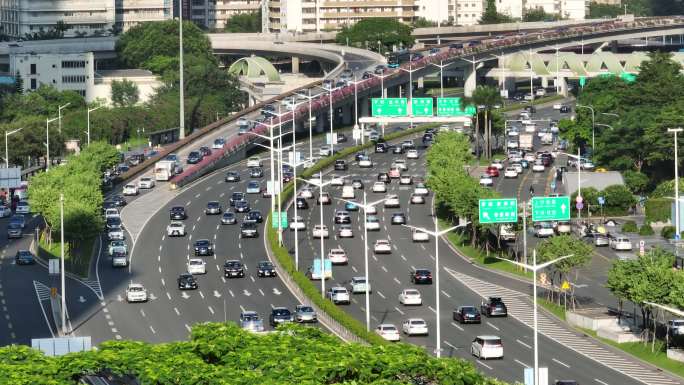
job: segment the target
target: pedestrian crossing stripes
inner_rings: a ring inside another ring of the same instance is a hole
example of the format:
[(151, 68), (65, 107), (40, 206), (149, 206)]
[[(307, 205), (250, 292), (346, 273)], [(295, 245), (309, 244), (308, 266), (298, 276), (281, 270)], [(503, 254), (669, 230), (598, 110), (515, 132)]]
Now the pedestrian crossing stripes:
[(37, 296), (40, 301), (46, 301), (50, 299), (51, 293), (50, 288), (43, 284), (37, 281), (33, 281), (34, 288)]
[[(628, 376), (645, 384), (652, 385), (682, 384), (682, 383), (638, 362), (630, 360), (619, 355), (589, 338), (570, 331), (559, 323), (543, 313), (538, 313), (538, 319), (539, 333), (576, 352), (598, 363)], [(443, 268), (447, 273), (479, 295), (485, 298), (492, 296), (505, 298), (509, 315), (531, 328), (533, 327), (533, 307), (525, 294), (496, 285), (467, 275), (448, 268)]]
[(99, 281), (85, 280), (80, 280), (83, 284), (92, 290), (98, 298), (98, 299), (102, 300), (104, 297), (103, 298), (103, 293)]

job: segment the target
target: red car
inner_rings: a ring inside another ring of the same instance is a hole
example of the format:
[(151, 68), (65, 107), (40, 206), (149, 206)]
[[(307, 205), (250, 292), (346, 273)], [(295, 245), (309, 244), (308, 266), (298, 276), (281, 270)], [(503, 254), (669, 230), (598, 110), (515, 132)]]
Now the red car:
[(490, 166), (486, 169), (486, 174), (492, 177), (499, 177), (499, 171), (496, 167)]

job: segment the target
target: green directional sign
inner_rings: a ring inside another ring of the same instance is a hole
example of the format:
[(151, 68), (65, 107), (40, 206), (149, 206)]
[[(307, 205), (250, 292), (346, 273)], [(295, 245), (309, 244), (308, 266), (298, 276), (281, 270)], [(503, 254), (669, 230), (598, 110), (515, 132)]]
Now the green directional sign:
[(433, 116), (433, 99), (429, 97), (427, 98), (411, 98), (411, 111), (413, 116)]
[(585, 76), (580, 76), (579, 79), (579, 83), (580, 87), (584, 87), (586, 84), (587, 80)]
[(437, 98), (437, 116), (459, 116), (464, 114), (461, 108), (461, 98), (455, 97), (450, 97), (446, 98)]
[(477, 109), (475, 106), (471, 105), (470, 105), (465, 108), (465, 114), (468, 115), (472, 116), (476, 115), (477, 111)]
[(407, 98), (372, 98), (372, 116), (377, 117), (403, 117), (408, 116)]
[[(271, 218), (272, 228), (277, 229), (278, 227), (279, 229), (278, 222), (280, 222), (280, 227), (281, 229), (285, 229), (288, 227), (288, 223), (287, 212), (280, 212), (280, 216), (278, 211), (273, 211), (272, 214)], [(278, 221), (279, 216), (280, 217), (280, 221)]]
[(518, 221), (517, 199), (513, 198), (506, 198), (502, 199), (479, 199), (479, 221), (481, 224), (502, 223), (513, 223)]
[(636, 75), (627, 72), (623, 72), (622, 74), (621, 72), (620, 78), (624, 81), (628, 83), (632, 83), (636, 81)]
[(570, 213), (571, 209), (569, 196), (561, 196), (557, 197), (536, 197), (532, 198), (532, 221), (561, 221), (570, 219)]

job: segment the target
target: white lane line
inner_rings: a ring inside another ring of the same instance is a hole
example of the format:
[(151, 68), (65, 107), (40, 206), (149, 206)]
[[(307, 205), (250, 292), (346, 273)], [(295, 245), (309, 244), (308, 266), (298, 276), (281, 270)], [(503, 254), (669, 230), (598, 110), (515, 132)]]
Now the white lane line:
[(196, 221), (199, 222), (200, 222), (201, 218), (201, 216), (198, 216)]
[(245, 312), (245, 307), (244, 309), (243, 305), (241, 305), (239, 306), (242, 312)]
[(436, 310), (434, 309), (430, 306), (428, 306), (428, 310), (429, 309), (434, 313), (436, 314)]
[(216, 314), (215, 313), (212, 307), (210, 306), (208, 306), (208, 308), (212, 315)]
[(570, 368), (570, 366), (554, 358), (552, 358), (552, 362), (553, 361), (567, 368)]
[(191, 332), (191, 328), (188, 324), (184, 324), (185, 327), (188, 332)]
[(493, 328), (498, 331), (500, 331), (500, 329), (496, 326), (489, 322), (487, 322), (487, 325)]
[(386, 297), (379, 291), (377, 291), (377, 293), (381, 298), (386, 299)]
[(140, 314), (141, 312), (142, 317), (146, 317), (146, 315), (143, 309), (140, 309)]
[(395, 276), (393, 279), (397, 284), (401, 285), (401, 283)]
[(443, 343), (451, 348), (455, 350), (458, 350), (458, 348), (446, 340), (444, 340)]
[(514, 359), (514, 361), (524, 367), (529, 368), (530, 366), (518, 360), (519, 359)]
[(443, 290), (441, 290), (441, 293), (448, 298), (452, 298), (451, 297), (448, 293)]
[(158, 262), (160, 262), (161, 256), (162, 255), (158, 255)]
[(199, 198), (201, 195), (202, 194), (198, 193), (195, 195), (195, 198)]
[(173, 308), (175, 312), (178, 316), (180, 316), (180, 314), (179, 310), (175, 307)]
[(395, 310), (402, 315), (406, 314), (405, 313), (397, 307), (395, 305)]
[(402, 255), (400, 256), (403, 261), (407, 261), (407, 260), (404, 255)]
[(159, 249), (159, 251), (162, 251), (163, 245), (160, 244)]
[(372, 258), (376, 261), (374, 262), (378, 262), (378, 259), (377, 258), (373, 253)]
[(356, 268), (353, 266), (351, 266), (351, 269), (355, 272), (353, 273), (357, 273), (358, 272)]
[(156, 334), (156, 332), (154, 328), (150, 325), (149, 324), (149, 329), (151, 330), (153, 334)]
[(493, 370), (493, 368), (488, 365), (484, 363), (479, 360), (476, 360), (475, 362), (489, 369), (489, 370)]
[(381, 266), (381, 269), (385, 272), (387, 273), (388, 271), (386, 267), (385, 266)]
[(453, 322), (451, 322), (451, 325), (455, 327), (461, 331), (464, 331), (464, 329), (459, 325)]
[(251, 278), (252, 282), (255, 282), (255, 280), (253, 276), (251, 274), (250, 276), (250, 280)]
[(528, 344), (518, 339), (516, 339), (516, 342), (529, 349), (532, 349), (532, 347)]
[(594, 381), (595, 381), (600, 384), (603, 385), (609, 385), (609, 384), (600, 380), (595, 378)]
[(185, 206), (187, 207), (188, 206), (191, 204), (191, 201), (187, 201), (189, 202), (186, 202)]
[(220, 271), (220, 269), (219, 265), (215, 265), (217, 269), (217, 271)]
[(171, 297), (169, 292), (166, 292), (166, 294), (169, 300), (171, 300)]
[(200, 292), (199, 290), (199, 293), (202, 298), (203, 299), (204, 299), (204, 295), (201, 290)]
[(261, 288), (258, 289), (258, 290), (262, 296), (265, 296), (265, 294)]
[(165, 282), (164, 278), (161, 278), (161, 282), (163, 286), (165, 286)]
[(229, 289), (229, 294), (232, 295), (230, 296), (234, 298), (235, 296), (233, 292), (231, 292), (233, 291)]
[(158, 269), (158, 270), (161, 275), (162, 271), (161, 266), (159, 266)]

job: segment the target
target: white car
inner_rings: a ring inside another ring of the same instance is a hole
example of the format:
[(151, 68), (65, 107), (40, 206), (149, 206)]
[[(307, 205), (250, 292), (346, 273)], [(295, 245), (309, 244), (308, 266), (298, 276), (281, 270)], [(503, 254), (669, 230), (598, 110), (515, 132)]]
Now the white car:
[(480, 178), (479, 180), (479, 184), (486, 187), (490, 187), (493, 186), (493, 181), (492, 177), (487, 174), (483, 174)]
[(369, 293), (372, 291), (371, 288), (370, 283), (368, 283), (366, 277), (362, 276), (358, 276), (360, 277), (353, 277), (350, 284), (351, 286), (351, 290), (353, 294), (365, 293), (367, 289)]
[(187, 266), (187, 272), (194, 275), (201, 274), (206, 274), (206, 263), (204, 260), (197, 258), (193, 258), (188, 261)]
[(225, 139), (221, 138), (216, 138), (218, 139), (215, 139), (212, 145), (212, 149), (221, 149), (223, 148), (225, 143)]
[(401, 175), (399, 179), (400, 186), (401, 185), (411, 185), (413, 182), (413, 177), (410, 175)]
[(423, 335), (427, 336), (429, 333), (427, 324), (424, 319), (420, 318), (409, 318), (403, 322), (402, 326), (402, 330), (404, 334), (411, 336), (416, 335)]
[(509, 139), (507, 142), (507, 148), (512, 149), (517, 149), (519, 146), (518, 140), (514, 139)]
[(299, 196), (306, 199), (312, 199), (314, 196), (312, 189), (310, 187), (306, 186), (307, 187), (303, 187), (300, 191)]
[(375, 206), (369, 206), (366, 210), (366, 215), (377, 215), (377, 207)]
[(409, 149), (406, 155), (407, 159), (417, 159), (419, 158), (419, 154), (417, 150), (415, 149)]
[(558, 234), (570, 234), (572, 230), (572, 228), (570, 222), (565, 221), (561, 222), (558, 222), (555, 227), (557, 228), (555, 229)]
[(341, 238), (353, 238), (353, 230), (351, 225), (349, 224), (343, 224), (339, 226), (338, 233), (338, 237)]
[(391, 246), (390, 241), (381, 239), (376, 241), (374, 245), (374, 253), (377, 254), (390, 254), (392, 249)]
[(346, 265), (348, 262), (348, 258), (346, 252), (341, 248), (334, 248), (329, 251), (327, 258), (331, 261), (332, 265)]
[(321, 237), (326, 238), (330, 237), (329, 236), (329, 231), (327, 226), (326, 225), (320, 226), (322, 225), (315, 225), (312, 234), (313, 238), (320, 239)]
[(400, 335), (399, 331), (394, 324), (381, 324), (376, 327), (375, 332), (379, 335), (384, 339), (391, 342), (396, 342), (400, 340)]
[(369, 156), (363, 156), (358, 162), (358, 166), (362, 168), (371, 168), (373, 167), (373, 163)]
[(105, 210), (105, 219), (110, 218), (119, 218), (120, 216), (118, 209), (114, 208), (109, 208)]
[(108, 238), (108, 240), (112, 241), (113, 240), (124, 240), (125, 238), (124, 231), (122, 227), (118, 228), (109, 230), (107, 234)]
[(405, 160), (401, 159), (395, 159), (390, 168), (397, 168), (401, 171), (408, 171), (408, 167), (406, 164)]
[(319, 156), (323, 157), (327, 157), (332, 155), (332, 151), (331, 147), (327, 145), (324, 145), (320, 147), (319, 152)]
[(552, 224), (548, 222), (541, 222), (537, 224), (536, 224), (534, 228), (535, 236), (539, 238), (548, 237), (555, 235), (555, 232)]
[(405, 289), (399, 294), (398, 299), (401, 304), (406, 306), (411, 305), (415, 305), (417, 306), (422, 305), (422, 299), (421, 294), (418, 290), (414, 289)]
[(533, 153), (529, 152), (524, 155), (524, 160), (528, 161), (530, 163), (535, 161), (536, 159), (536, 155)]
[(123, 195), (128, 196), (133, 196), (138, 195), (139, 191), (137, 186), (133, 184), (128, 184), (123, 187), (123, 192), (122, 190)]
[(619, 251), (628, 251), (632, 250), (632, 244), (631, 242), (628, 238), (624, 237), (615, 237), (610, 239), (609, 243), (609, 247), (614, 250)]
[(255, 167), (262, 167), (262, 162), (260, 158), (256, 157), (250, 157), (247, 162), (247, 166), (248, 168)]
[(305, 230), (306, 228), (306, 224), (301, 216), (297, 216), (293, 217), (289, 225), (290, 230), (294, 231), (295, 229), (299, 231), (301, 230)]
[(117, 253), (115, 252), (112, 257), (112, 267), (127, 267), (129, 263), (128, 256), (124, 253)]
[(425, 196), (429, 195), (429, 191), (425, 184), (423, 183), (417, 183), (415, 186), (414, 190), (414, 194), (416, 195)]
[(15, 209), (15, 213), (18, 214), (29, 214), (30, 212), (30, 207), (29, 202), (25, 200), (18, 201)]
[(142, 177), (138, 182), (138, 188), (141, 189), (150, 189), (155, 187), (155, 182), (153, 178), (149, 177)]
[(387, 195), (386, 199), (384, 202), (384, 207), (387, 208), (396, 208), (400, 207), (400, 203), (398, 195), (394, 194), (390, 194), (392, 195)]
[(488, 335), (482, 336), (477, 336), (473, 341), (471, 345), (471, 354), (481, 359), (497, 358), (502, 359), (503, 357), (503, 346), (500, 337)]
[(518, 172), (516, 168), (514, 167), (507, 167), (505, 171), (504, 172), (504, 177), (507, 178), (517, 178), (518, 174)]
[(181, 236), (179, 237), (185, 236), (186, 232), (184, 223), (176, 221), (169, 223), (169, 225), (167, 225), (167, 236), (172, 237), (177, 236)]
[(428, 242), (429, 240), (429, 234), (419, 230), (413, 230), (412, 235), (412, 241), (415, 242)]
[(553, 104), (553, 109), (558, 110), (560, 110), (561, 109), (563, 105), (559, 103), (555, 103), (557, 104)]
[(372, 187), (372, 192), (377, 193), (384, 193), (387, 191), (386, 184), (383, 182), (375, 182)]
[(415, 194), (411, 194), (410, 199), (410, 203), (413, 204), (425, 204), (425, 200), (424, 196), (420, 195), (413, 193)]
[(502, 170), (504, 168), (503, 161), (499, 159), (495, 159), (491, 164), (491, 167), (494, 167), (498, 169), (498, 170)]
[(128, 303), (135, 302), (145, 302), (148, 300), (148, 296), (147, 291), (142, 284), (134, 283), (130, 283), (126, 290), (126, 299)]
[(532, 171), (535, 172), (543, 172), (545, 171), (545, 167), (542, 161), (540, 160), (536, 160), (532, 168)]
[(380, 229), (379, 218), (375, 215), (370, 215), (366, 214), (366, 222), (365, 226), (367, 231), (379, 231)]
[(519, 174), (523, 172), (523, 168), (521, 163), (515, 162), (516, 163), (511, 163), (510, 168), (512, 168), (515, 170), (517, 174)]
[(590, 161), (583, 161), (580, 165), (581, 169), (590, 171), (594, 169), (595, 167), (595, 165)]
[(10, 217), (12, 214), (12, 209), (4, 205), (0, 205), (0, 217), (4, 218), (6, 217)]
[(341, 287), (332, 287), (328, 290), (327, 297), (335, 304), (349, 304), (351, 301), (349, 291), (345, 287)]
[(330, 185), (333, 186), (344, 186), (345, 182), (344, 183), (344, 178), (339, 176), (333, 175), (332, 174)]

